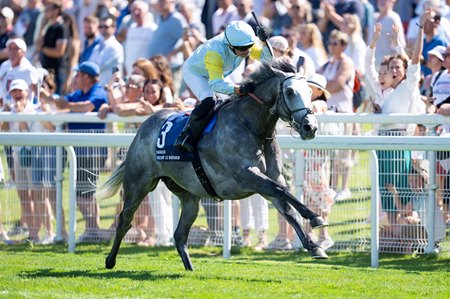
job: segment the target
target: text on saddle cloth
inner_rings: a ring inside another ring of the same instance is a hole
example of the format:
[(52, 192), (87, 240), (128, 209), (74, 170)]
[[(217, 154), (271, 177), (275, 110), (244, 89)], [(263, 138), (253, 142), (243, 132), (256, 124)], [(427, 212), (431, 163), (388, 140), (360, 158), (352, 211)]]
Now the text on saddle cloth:
[[(193, 158), (193, 154), (184, 150), (180, 150), (174, 146), (175, 139), (179, 136), (188, 120), (190, 116), (185, 113), (178, 113), (169, 117), (164, 123), (161, 127), (158, 137), (156, 145), (156, 161), (182, 161), (191, 162)], [(217, 114), (211, 120), (204, 130), (203, 134), (205, 134), (212, 131), (217, 119)]]

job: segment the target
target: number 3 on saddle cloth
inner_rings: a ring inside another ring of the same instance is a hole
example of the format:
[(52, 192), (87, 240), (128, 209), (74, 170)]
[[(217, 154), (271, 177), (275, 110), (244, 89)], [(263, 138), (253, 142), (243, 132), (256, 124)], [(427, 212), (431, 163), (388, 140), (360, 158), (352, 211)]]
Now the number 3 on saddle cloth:
[[(176, 139), (182, 131), (190, 116), (185, 113), (178, 113), (171, 116), (166, 120), (162, 126), (157, 140), (156, 149), (156, 160), (161, 161), (181, 161), (192, 162), (194, 157), (193, 153), (183, 150), (179, 149), (173, 145)], [(216, 122), (217, 118), (217, 114), (215, 114), (209, 122), (204, 130), (202, 135), (206, 134), (212, 131)]]

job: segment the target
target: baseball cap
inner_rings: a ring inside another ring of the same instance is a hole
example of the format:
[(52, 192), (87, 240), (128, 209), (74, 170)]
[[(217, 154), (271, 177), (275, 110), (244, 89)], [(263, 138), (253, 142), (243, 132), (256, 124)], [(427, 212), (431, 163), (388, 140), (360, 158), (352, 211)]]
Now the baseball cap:
[(7, 41), (6, 46), (7, 48), (10, 44), (14, 44), (20, 49), (24, 52), (25, 52), (27, 51), (27, 47), (25, 41), (23, 39), (19, 38), (12, 38)]
[(100, 71), (99, 67), (96, 63), (89, 61), (87, 61), (82, 63), (73, 69), (75, 70), (73, 71), (79, 71), (87, 74), (93, 77), (95, 77), (99, 76)]
[(444, 60), (443, 53), (445, 52), (446, 48), (445, 46), (440, 45), (433, 48), (433, 49), (427, 52), (428, 55), (432, 55), (436, 56), (439, 60), (443, 61)]
[(28, 90), (28, 84), (24, 81), (26, 80), (20, 79), (16, 79), (12, 81), (9, 88), (9, 92), (13, 91), (14, 90)]
[(323, 91), (326, 98), (329, 99), (331, 95), (330, 94), (328, 90), (326, 90), (326, 87), (327, 81), (325, 77), (323, 75), (315, 73), (307, 80), (308, 85), (313, 86)]
[(5, 18), (10, 20), (11, 22), (14, 18), (14, 13), (12, 9), (8, 7), (4, 7), (0, 12), (1, 15)]

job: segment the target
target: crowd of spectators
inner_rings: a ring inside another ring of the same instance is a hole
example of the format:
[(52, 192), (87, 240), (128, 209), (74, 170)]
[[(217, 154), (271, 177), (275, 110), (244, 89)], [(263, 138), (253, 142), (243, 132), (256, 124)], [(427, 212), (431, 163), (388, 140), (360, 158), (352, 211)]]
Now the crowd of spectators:
[[(308, 78), (322, 73), (327, 95), (318, 98), (325, 101), (315, 109), (319, 113), (342, 113), (358, 111), (371, 111), (375, 113), (434, 113), (450, 115), (450, 0), (325, 0), (208, 0), (202, 1), (144, 0), (86, 1), (28, 0), (23, 6), (14, 1), (0, 1), (0, 103), (3, 111), (98, 112), (99, 118), (105, 118), (109, 112), (124, 116), (137, 115), (150, 115), (163, 108), (179, 110), (192, 109), (198, 102), (181, 78), (181, 68), (185, 60), (205, 41), (221, 33), (230, 21), (243, 20), (255, 29), (257, 25), (250, 12), (255, 11), (260, 23), (271, 33), (270, 42), (276, 57), (285, 57)], [(5, 147), (9, 175), (15, 183), (21, 204), (21, 218), (9, 235), (27, 232), (29, 240), (46, 244), (54, 242), (52, 222), (55, 207), (55, 173), (48, 171), (38, 173), (37, 168), (49, 169), (55, 164), (52, 148)], [(427, 157), (413, 157), (409, 151), (380, 151), (380, 184), (382, 208), (388, 212), (390, 224), (405, 223), (399, 210), (408, 210), (405, 193), (419, 188), (407, 180), (419, 162)], [(334, 202), (352, 198), (349, 182), (355, 153), (351, 151), (336, 151), (331, 155), (311, 150), (307, 155), (318, 158), (323, 169), (310, 168), (319, 173), (322, 189), (318, 192), (314, 181), (307, 182), (306, 197), (313, 202), (327, 202), (316, 207), (326, 216)], [(100, 212), (92, 188), (109, 155), (105, 148), (78, 148), (76, 150), (78, 162), (77, 204), (87, 225), (79, 241), (89, 241), (107, 238), (100, 228)], [(139, 244), (148, 245), (168, 245), (174, 229), (167, 224), (173, 222), (152, 219), (152, 210), (168, 216), (170, 203), (164, 187), (158, 185), (158, 199), (145, 200), (136, 217), (135, 229), (139, 231)], [(440, 189), (438, 200), (446, 223), (450, 222), (449, 210), (450, 168), (448, 152), (439, 152), (438, 178)], [(254, 226), (258, 231), (258, 248), (265, 247), (267, 227), (265, 211), (254, 211), (256, 225), (249, 224), (250, 215), (242, 215), (244, 243), (250, 245), (249, 230)], [(48, 123), (4, 122), (1, 129), (13, 131), (53, 131), (55, 126)], [(384, 125), (378, 128), (378, 135), (391, 136), (412, 135), (417, 126)], [(66, 129), (71, 132), (105, 132), (105, 124), (69, 123)], [(241, 212), (248, 214), (251, 207), (264, 210), (268, 207), (255, 197), (247, 201)], [(240, 82), (245, 72), (244, 64), (226, 79)], [(358, 134), (358, 127), (348, 123), (342, 130), (347, 135)], [(449, 133), (448, 125), (442, 125), (432, 133), (444, 135)], [(333, 243), (326, 230), (319, 234), (328, 245)], [(0, 239), (7, 240), (8, 236), (0, 223)], [(386, 236), (397, 237), (398, 231), (386, 229)], [(45, 237), (38, 236), (42, 225), (46, 229)], [(244, 63), (251, 68), (253, 62), (248, 59)], [(400, 175), (391, 176), (394, 168)]]

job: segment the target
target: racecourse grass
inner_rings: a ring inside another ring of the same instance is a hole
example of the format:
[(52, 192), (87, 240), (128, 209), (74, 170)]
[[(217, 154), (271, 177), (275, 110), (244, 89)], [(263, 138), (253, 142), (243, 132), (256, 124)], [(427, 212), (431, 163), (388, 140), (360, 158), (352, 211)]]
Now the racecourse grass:
[(104, 269), (104, 259), (110, 248), (110, 244), (78, 245), (76, 254), (69, 254), (65, 245), (43, 246), (35, 246), (24, 244), (15, 246), (0, 245), (0, 297), (9, 298), (178, 298), (381, 298), (450, 298), (450, 255), (442, 252), (440, 256), (432, 255), (381, 255), (379, 269), (370, 268), (370, 255), (366, 253), (356, 253), (344, 252), (330, 254), (331, 260), (318, 261), (312, 260), (306, 252), (254, 252), (249, 249), (233, 249), (230, 260), (224, 260), (219, 247), (201, 247), (191, 248), (191, 256), (195, 269), (194, 273), (185, 271), (175, 248), (141, 248), (127, 244), (123, 246), (119, 254), (116, 267), (112, 270)]

